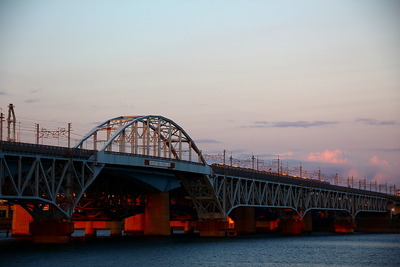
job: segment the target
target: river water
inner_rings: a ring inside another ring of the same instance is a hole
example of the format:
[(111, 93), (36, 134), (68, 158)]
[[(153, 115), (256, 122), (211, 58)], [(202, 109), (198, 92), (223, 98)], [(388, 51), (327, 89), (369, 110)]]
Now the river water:
[(29, 242), (0, 236), (0, 266), (112, 266), (148, 266), (152, 267), (161, 266), (311, 266), (359, 266), (400, 267), (400, 234), (365, 234), (357, 233), (350, 235), (322, 234), (314, 234), (310, 236), (296, 236), (266, 235), (248, 236), (221, 238), (203, 238), (196, 236), (175, 236), (164, 238), (127, 237), (119, 238), (99, 238), (92, 240), (77, 240), (70, 244), (64, 245), (34, 245)]

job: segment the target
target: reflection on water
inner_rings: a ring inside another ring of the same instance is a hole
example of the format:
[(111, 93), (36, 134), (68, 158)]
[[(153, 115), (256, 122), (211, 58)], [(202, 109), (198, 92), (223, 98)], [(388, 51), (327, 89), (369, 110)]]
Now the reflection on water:
[(400, 234), (364, 234), (342, 235), (319, 235), (292, 237), (276, 235), (262, 235), (241, 237), (219, 238), (202, 238), (195, 236), (177, 236), (162, 238), (127, 237), (114, 239), (108, 238), (99, 238), (92, 240), (79, 239), (68, 245), (34, 245), (27, 241), (15, 240), (7, 237), (3, 233), (0, 237), (0, 266), (134, 266), (375, 266), (396, 267), (400, 266)]

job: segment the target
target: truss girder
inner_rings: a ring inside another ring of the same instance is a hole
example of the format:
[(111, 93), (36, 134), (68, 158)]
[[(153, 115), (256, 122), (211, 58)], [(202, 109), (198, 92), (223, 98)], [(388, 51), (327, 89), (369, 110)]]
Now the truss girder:
[[(225, 218), (226, 216), (223, 211), (224, 210), (221, 203), (218, 199), (214, 189), (207, 175), (193, 175), (189, 176), (183, 175), (178, 178), (188, 194), (188, 198), (191, 199), (197, 212), (198, 218), (204, 219), (205, 218)], [(219, 185), (221, 188), (218, 190), (224, 191), (224, 184)]]
[(8, 155), (3, 153), (0, 158), (0, 199), (6, 199), (22, 205), (34, 216), (52, 216), (62, 218), (71, 218), (75, 206), (89, 185), (92, 183), (102, 167), (100, 166), (95, 166), (93, 162), (87, 160), (67, 158), (58, 158), (34, 156)]
[(361, 211), (374, 212), (383, 212), (387, 211), (387, 199), (383, 197), (359, 194), (342, 191), (338, 191), (280, 183), (262, 180), (257, 180), (245, 178), (220, 175), (213, 175), (210, 179), (217, 198), (226, 217), (235, 208), (241, 206), (283, 208), (292, 209), (302, 216), (309, 210), (338, 210), (347, 211), (350, 215), (354, 217)]
[(88, 148), (99, 151), (103, 151), (125, 153), (167, 158), (172, 159), (183, 160), (205, 164), (206, 163), (200, 151), (186, 132), (177, 124), (171, 120), (161, 116), (148, 115), (146, 116), (124, 116), (118, 117), (108, 120), (97, 126), (78, 142), (76, 148)]

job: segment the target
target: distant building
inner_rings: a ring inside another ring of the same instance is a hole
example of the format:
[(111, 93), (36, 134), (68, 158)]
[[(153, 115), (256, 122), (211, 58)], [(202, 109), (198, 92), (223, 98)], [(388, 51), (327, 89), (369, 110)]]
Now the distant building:
[(400, 196), (400, 189), (397, 189), (396, 191), (396, 195), (399, 196)]

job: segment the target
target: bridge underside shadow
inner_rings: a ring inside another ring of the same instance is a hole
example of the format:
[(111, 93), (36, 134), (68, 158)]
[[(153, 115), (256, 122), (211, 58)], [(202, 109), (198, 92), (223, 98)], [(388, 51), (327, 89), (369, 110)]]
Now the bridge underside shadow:
[(171, 212), (171, 217), (185, 216), (190, 215), (191, 217), (196, 216), (196, 212), (191, 201), (185, 198), (187, 194), (174, 175), (162, 173), (151, 173), (144, 171), (126, 172), (122, 169), (106, 169), (97, 178), (95, 182), (88, 188), (76, 207), (73, 217), (73, 221), (86, 220), (122, 220), (141, 213), (144, 213), (146, 206), (149, 202), (149, 196), (153, 196), (161, 193), (165, 193), (169, 196), (168, 200)]
[(232, 210), (229, 216), (234, 222), (234, 228), (237, 234), (270, 233), (279, 233), (292, 235), (309, 234), (313, 232), (349, 233), (358, 232), (370, 232), (383, 233), (400, 232), (400, 214), (393, 214), (390, 212), (360, 212), (354, 219), (348, 211), (334, 210), (309, 210), (302, 218), (293, 209), (251, 207), (241, 206)]

